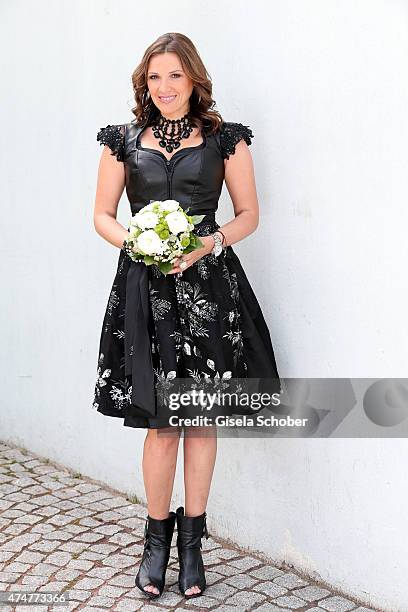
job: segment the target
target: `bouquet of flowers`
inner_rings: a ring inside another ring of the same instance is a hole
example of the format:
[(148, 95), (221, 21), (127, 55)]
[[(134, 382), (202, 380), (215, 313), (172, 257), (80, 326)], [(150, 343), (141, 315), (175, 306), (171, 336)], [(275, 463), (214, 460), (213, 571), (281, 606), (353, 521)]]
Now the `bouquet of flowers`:
[(178, 201), (172, 200), (159, 201), (152, 200), (131, 218), (129, 224), (129, 237), (125, 239), (126, 251), (132, 260), (136, 262), (143, 262), (147, 265), (156, 264), (161, 272), (166, 275), (173, 267), (174, 261), (184, 253), (188, 253), (204, 245), (197, 235), (193, 233), (194, 226), (203, 220), (205, 215), (187, 215), (189, 208), (183, 209)]

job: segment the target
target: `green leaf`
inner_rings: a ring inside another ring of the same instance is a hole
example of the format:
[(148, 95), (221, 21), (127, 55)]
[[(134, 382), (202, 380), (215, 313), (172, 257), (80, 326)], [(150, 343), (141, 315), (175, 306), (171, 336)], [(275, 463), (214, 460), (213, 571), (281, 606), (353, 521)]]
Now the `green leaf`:
[(191, 217), (192, 221), (191, 222), (195, 225), (202, 221), (206, 215), (194, 215)]
[(158, 265), (159, 268), (162, 273), (166, 275), (173, 267), (173, 264), (170, 262), (160, 262)]

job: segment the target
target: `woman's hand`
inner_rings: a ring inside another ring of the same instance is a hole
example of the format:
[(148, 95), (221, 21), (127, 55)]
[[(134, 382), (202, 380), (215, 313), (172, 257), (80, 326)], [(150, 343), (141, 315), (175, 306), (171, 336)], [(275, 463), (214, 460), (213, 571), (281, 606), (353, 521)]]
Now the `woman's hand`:
[[(177, 258), (173, 265), (173, 268), (169, 272), (169, 274), (181, 273), (185, 271), (198, 260), (211, 252), (214, 246), (214, 239), (210, 236), (198, 236), (203, 244), (203, 246), (187, 254), (183, 254), (182, 256)], [(180, 269), (180, 263), (184, 261), (187, 265)]]

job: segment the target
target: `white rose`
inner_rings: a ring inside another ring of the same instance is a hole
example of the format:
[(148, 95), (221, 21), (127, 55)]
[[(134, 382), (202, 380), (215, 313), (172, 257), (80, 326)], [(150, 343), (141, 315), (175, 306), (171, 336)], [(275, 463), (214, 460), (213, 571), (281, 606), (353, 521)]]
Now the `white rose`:
[(150, 204), (149, 204), (143, 207), (143, 212), (152, 211), (153, 209), (153, 203), (152, 203)]
[(153, 212), (149, 211), (144, 212), (142, 211), (137, 214), (137, 219), (136, 221), (138, 226), (142, 229), (147, 229), (154, 228), (158, 223), (159, 219), (157, 214)]
[(129, 234), (129, 238), (133, 239), (134, 238), (136, 237), (139, 231), (139, 228), (133, 225), (130, 227)]
[(178, 209), (179, 205), (179, 201), (168, 199), (170, 200), (165, 200), (161, 202), (161, 209), (165, 211), (174, 212)]
[(162, 242), (160, 238), (155, 231), (150, 229), (141, 233), (137, 239), (137, 245), (140, 251), (148, 255), (152, 255), (161, 254), (162, 250)]
[(177, 212), (171, 212), (166, 216), (166, 220), (171, 233), (176, 234), (186, 231), (188, 226), (188, 221), (183, 213), (175, 211)]

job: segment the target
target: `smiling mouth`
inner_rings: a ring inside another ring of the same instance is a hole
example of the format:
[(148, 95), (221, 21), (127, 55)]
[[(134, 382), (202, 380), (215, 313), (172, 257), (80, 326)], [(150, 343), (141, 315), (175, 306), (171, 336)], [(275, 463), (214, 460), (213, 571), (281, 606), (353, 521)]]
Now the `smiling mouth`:
[(171, 102), (175, 99), (176, 95), (172, 95), (174, 96), (159, 96), (159, 98), (162, 102), (167, 103)]

